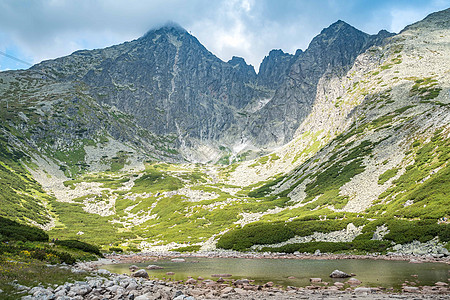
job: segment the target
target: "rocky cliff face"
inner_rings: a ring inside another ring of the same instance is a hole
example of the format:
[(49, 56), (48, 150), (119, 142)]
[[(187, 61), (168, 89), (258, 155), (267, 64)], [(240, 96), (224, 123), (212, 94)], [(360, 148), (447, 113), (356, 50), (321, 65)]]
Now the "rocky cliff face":
[(283, 80), (272, 98), (252, 119), (251, 125), (248, 129), (255, 138), (258, 144), (269, 145), (282, 145), (290, 141), (298, 127), (310, 112), (316, 98), (317, 86), (319, 79), (326, 75), (341, 76), (351, 67), (357, 56), (373, 45), (381, 44), (385, 38), (392, 35), (382, 30), (378, 35), (372, 36), (362, 32), (342, 21), (338, 21), (322, 31), (319, 35), (314, 38), (306, 51), (298, 53), (285, 65), (289, 65)]
[[(63, 72), (58, 78), (72, 81), (74, 76), (87, 85), (90, 94), (98, 103), (116, 108), (123, 113), (133, 116), (135, 122), (149, 132), (159, 135), (173, 135), (177, 137), (177, 147), (184, 143), (189, 144), (190, 138), (202, 140), (219, 140), (235, 121), (236, 111), (243, 108), (253, 99), (259, 97), (261, 93), (247, 84), (255, 80), (256, 74), (252, 67), (247, 66), (242, 59), (235, 58), (227, 63), (220, 60), (203, 47), (198, 40), (178, 26), (168, 26), (157, 30), (152, 30), (140, 39), (120, 45), (97, 51), (82, 51), (62, 59), (43, 63), (33, 68), (42, 72), (57, 72), (62, 68)], [(72, 74), (71, 70), (72, 66), (83, 65)]]
[[(44, 75), (49, 80), (64, 83), (74, 89), (81, 88), (93, 104), (111, 110), (115, 110), (127, 117), (127, 122), (140, 129), (131, 133), (133, 140), (147, 140), (142, 147), (147, 152), (162, 146), (151, 147), (155, 138), (149, 139), (144, 136), (155, 135), (169, 144), (161, 147), (173, 149), (170, 154), (173, 158), (205, 161), (217, 159), (221, 149), (228, 149), (232, 152), (249, 150), (268, 149), (282, 145), (290, 140), (299, 125), (309, 112), (314, 102), (318, 79), (326, 73), (342, 74), (352, 63), (358, 54), (370, 46), (381, 42), (389, 33), (370, 36), (340, 21), (319, 33), (305, 52), (297, 51), (295, 56), (276, 50), (270, 52), (261, 65), (259, 74), (241, 58), (235, 57), (224, 63), (202, 46), (199, 41), (177, 25), (170, 25), (151, 31), (137, 40), (103, 49), (88, 51), (79, 51), (69, 56), (36, 65), (30, 70)], [(124, 141), (131, 140), (124, 133), (130, 130), (114, 123), (115, 130), (105, 130), (116, 139)], [(199, 157), (197, 149), (203, 147), (210, 149)], [(96, 121), (90, 120), (78, 126), (83, 127)], [(84, 137), (93, 137), (88, 129)]]
[[(258, 82), (259, 84), (268, 88), (274, 90), (278, 89), (281, 84), (285, 81), (288, 75), (288, 71), (293, 61), (294, 56), (288, 53), (285, 53), (281, 50), (273, 50), (269, 52), (269, 55), (264, 58), (260, 66), (258, 76)], [(298, 53), (302, 53), (300, 49)]]

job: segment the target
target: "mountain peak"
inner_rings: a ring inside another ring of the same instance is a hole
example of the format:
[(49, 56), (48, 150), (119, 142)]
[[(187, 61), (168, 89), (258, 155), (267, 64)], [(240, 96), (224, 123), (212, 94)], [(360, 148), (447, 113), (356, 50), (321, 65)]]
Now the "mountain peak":
[(245, 59), (241, 57), (235, 56), (233, 56), (232, 59), (229, 60), (228, 63), (234, 66), (237, 65), (242, 65), (246, 66), (248, 64), (245, 61)]
[(162, 25), (153, 27), (153, 28), (148, 31), (147, 32), (144, 36), (157, 32), (172, 32), (185, 33), (187, 32), (182, 26), (177, 23), (172, 21), (168, 21)]
[(323, 34), (329, 32), (337, 32), (343, 30), (349, 29), (358, 30), (349, 24), (341, 20), (339, 20), (335, 22), (328, 27), (323, 29), (321, 32), (321, 34)]
[(256, 76), (256, 73), (253, 66), (252, 65), (248, 65), (245, 61), (244, 58), (236, 56), (233, 56), (227, 63), (231, 65), (235, 68), (248, 75), (250, 79)]

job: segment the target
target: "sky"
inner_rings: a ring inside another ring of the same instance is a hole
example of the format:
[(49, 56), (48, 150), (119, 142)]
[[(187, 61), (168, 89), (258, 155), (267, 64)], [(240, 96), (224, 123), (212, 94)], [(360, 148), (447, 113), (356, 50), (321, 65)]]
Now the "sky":
[[(292, 54), (298, 49), (305, 50), (314, 36), (337, 20), (342, 20), (359, 29), (370, 34), (376, 34), (381, 28), (393, 32), (399, 32), (407, 25), (420, 20), (433, 12), (445, 9), (450, 7), (450, 0), (274, 0), (0, 0), (0, 71), (15, 69), (27, 69), (30, 64), (67, 55), (77, 50), (101, 48), (136, 39), (145, 34), (148, 30), (156, 28), (169, 21), (176, 22), (197, 38), (209, 50), (224, 61), (228, 61), (233, 56), (240, 56), (257, 69), (263, 58), (273, 49), (279, 49)], [(22, 62), (5, 56), (5, 54), (22, 60)]]

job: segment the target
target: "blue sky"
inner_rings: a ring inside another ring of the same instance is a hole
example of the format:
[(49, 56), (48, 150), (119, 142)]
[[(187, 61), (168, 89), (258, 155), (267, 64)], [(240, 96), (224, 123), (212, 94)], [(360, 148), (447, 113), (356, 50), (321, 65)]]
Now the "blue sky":
[[(450, 0), (279, 0), (90, 0), (1, 0), (0, 5), (0, 51), (34, 64), (47, 59), (51, 59), (70, 54), (76, 50), (100, 48), (135, 39), (141, 36), (147, 31), (169, 21), (177, 22), (199, 39), (202, 44), (221, 59), (227, 61), (234, 55), (244, 57), (246, 61), (257, 68), (264, 57), (272, 49), (281, 49), (286, 52), (295, 53), (296, 49), (306, 49), (311, 39), (331, 24), (340, 19), (365, 32), (374, 34), (383, 28), (392, 32), (398, 32), (407, 25), (420, 20), (430, 13), (450, 7)], [(0, 54), (0, 70), (28, 68), (26, 64), (17, 62)]]

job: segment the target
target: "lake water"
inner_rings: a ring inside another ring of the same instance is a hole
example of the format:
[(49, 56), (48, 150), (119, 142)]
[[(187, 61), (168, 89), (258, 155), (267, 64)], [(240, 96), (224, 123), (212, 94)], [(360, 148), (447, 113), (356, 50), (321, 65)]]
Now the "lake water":
[[(403, 261), (365, 260), (344, 259), (340, 260), (311, 260), (289, 259), (247, 259), (225, 258), (186, 258), (186, 262), (172, 262), (168, 260), (150, 261), (146, 263), (136, 263), (137, 267), (144, 268), (151, 264), (160, 266), (164, 268), (159, 270), (147, 270), (151, 278), (163, 278), (175, 280), (186, 280), (190, 275), (194, 278), (200, 276), (206, 279), (218, 280), (212, 277), (213, 274), (233, 274), (230, 278), (237, 279), (246, 278), (250, 280), (255, 280), (255, 284), (263, 284), (269, 281), (285, 286), (289, 285), (293, 286), (302, 287), (309, 285), (309, 278), (318, 277), (327, 282), (345, 281), (348, 279), (333, 279), (328, 276), (333, 270), (338, 269), (347, 273), (356, 273), (355, 277), (362, 282), (361, 286), (376, 287), (380, 286), (390, 288), (399, 289), (404, 281), (415, 282), (418, 286), (431, 285), (438, 281), (448, 282), (450, 265), (442, 263), (425, 263), (415, 264)], [(129, 268), (130, 264), (114, 264), (101, 267), (116, 273), (130, 273)], [(174, 272), (176, 275), (166, 275), (167, 272)], [(291, 280), (287, 277), (296, 277)]]

